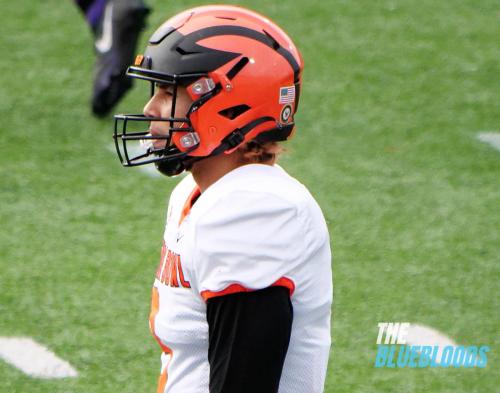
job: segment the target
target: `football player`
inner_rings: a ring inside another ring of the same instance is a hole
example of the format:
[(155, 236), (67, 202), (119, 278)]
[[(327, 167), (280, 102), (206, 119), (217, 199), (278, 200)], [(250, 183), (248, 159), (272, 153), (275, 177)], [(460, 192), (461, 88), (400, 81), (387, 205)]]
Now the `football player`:
[(286, 33), (266, 17), (240, 7), (218, 5), (194, 8), (181, 13), (166, 21), (151, 37), (145, 51), (128, 70), (129, 76), (151, 82), (152, 94), (141, 115), (116, 115), (114, 136), (119, 158), (125, 167), (154, 163), (161, 173), (171, 177), (187, 171), (170, 196), (160, 261), (153, 284), (150, 327), (163, 352), (158, 392), (167, 393), (318, 393), (323, 391), (330, 348), (330, 323), (332, 299), (332, 277), (329, 235), (322, 212), (308, 190), (276, 163), (280, 150), (280, 142), (291, 138), (295, 127), (294, 116), (298, 107), (303, 63), (300, 53)]

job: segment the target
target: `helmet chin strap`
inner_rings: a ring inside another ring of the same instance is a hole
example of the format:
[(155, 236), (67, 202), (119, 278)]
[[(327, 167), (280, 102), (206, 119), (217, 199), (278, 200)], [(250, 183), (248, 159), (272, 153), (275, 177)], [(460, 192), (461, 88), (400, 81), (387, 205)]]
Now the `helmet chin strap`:
[(164, 175), (169, 176), (169, 177), (178, 175), (187, 169), (182, 160), (164, 160), (166, 161), (161, 161), (155, 162), (155, 166), (158, 171)]
[(238, 146), (244, 141), (246, 135), (256, 127), (266, 122), (272, 122), (276, 123), (274, 118), (269, 116), (265, 116), (254, 120), (248, 123), (244, 126), (242, 128), (238, 128), (233, 131), (224, 138), (219, 146), (213, 150), (209, 156), (215, 156), (221, 154)]
[[(185, 158), (176, 160), (168, 160), (156, 162), (155, 165), (159, 172), (167, 176), (174, 176), (181, 173), (185, 170), (189, 170), (195, 162), (198, 162), (207, 158), (219, 155), (240, 145), (244, 140), (246, 135), (256, 127), (268, 121), (276, 122), (273, 117), (266, 116), (254, 120), (248, 123), (242, 128), (236, 129), (223, 139), (221, 143), (209, 156), (201, 157), (186, 156)], [(273, 141), (282, 141), (287, 139), (293, 128), (294, 124), (290, 123), (261, 133), (255, 138), (258, 142), (263, 143)]]

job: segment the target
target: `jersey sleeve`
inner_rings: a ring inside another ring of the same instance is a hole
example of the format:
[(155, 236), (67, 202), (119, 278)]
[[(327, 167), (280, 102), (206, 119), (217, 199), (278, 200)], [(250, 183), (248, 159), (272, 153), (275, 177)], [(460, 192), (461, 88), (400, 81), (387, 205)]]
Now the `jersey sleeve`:
[(254, 291), (272, 286), (284, 286), (293, 294), (295, 283), (293, 277), (296, 269), (301, 260), (303, 228), (296, 206), (285, 200), (271, 194), (242, 192), (238, 191), (222, 197), (198, 219), (195, 230), (194, 259), (198, 290), (205, 301), (214, 297), (233, 293)]
[(278, 392), (279, 384), (286, 355), (290, 340), (293, 317), (293, 307), (286, 288), (282, 287), (272, 287), (247, 293), (240, 293), (212, 298), (207, 301), (207, 320), (209, 328), (209, 338), (208, 359), (210, 366), (210, 393), (231, 393)]

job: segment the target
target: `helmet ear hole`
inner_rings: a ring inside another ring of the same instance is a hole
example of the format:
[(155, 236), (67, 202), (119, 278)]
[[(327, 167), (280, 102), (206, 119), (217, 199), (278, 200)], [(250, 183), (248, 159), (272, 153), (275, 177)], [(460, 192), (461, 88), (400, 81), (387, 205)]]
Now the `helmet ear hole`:
[(248, 105), (242, 104), (225, 109), (219, 112), (220, 115), (231, 120), (235, 119), (236, 118), (244, 113), (250, 109), (251, 109)]

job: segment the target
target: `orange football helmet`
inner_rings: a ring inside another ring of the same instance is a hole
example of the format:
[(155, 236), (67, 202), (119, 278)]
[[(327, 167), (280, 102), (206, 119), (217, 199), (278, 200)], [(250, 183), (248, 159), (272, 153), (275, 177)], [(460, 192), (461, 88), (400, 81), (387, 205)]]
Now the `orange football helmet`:
[[(138, 56), (134, 65), (129, 67), (128, 73), (130, 77), (146, 80), (152, 82), (152, 93), (156, 83), (173, 85), (173, 94), (171, 118), (155, 118), (142, 115), (116, 115), (114, 137), (118, 155), (124, 167), (154, 163), (161, 172), (170, 176), (180, 173), (192, 162), (207, 157), (231, 152), (244, 142), (254, 139), (261, 142), (287, 140), (294, 130), (294, 115), (298, 109), (303, 61), (298, 50), (286, 33), (269, 19), (252, 11), (240, 7), (223, 5), (213, 5), (194, 8), (183, 12), (166, 21), (151, 37), (144, 54)], [(149, 135), (147, 131), (130, 132), (131, 122), (167, 121), (171, 125), (165, 148), (156, 149), (146, 140), (161, 138)], [(177, 86), (185, 87), (193, 102), (183, 118), (174, 118)], [(134, 142), (147, 146), (133, 156), (130, 144)]]

